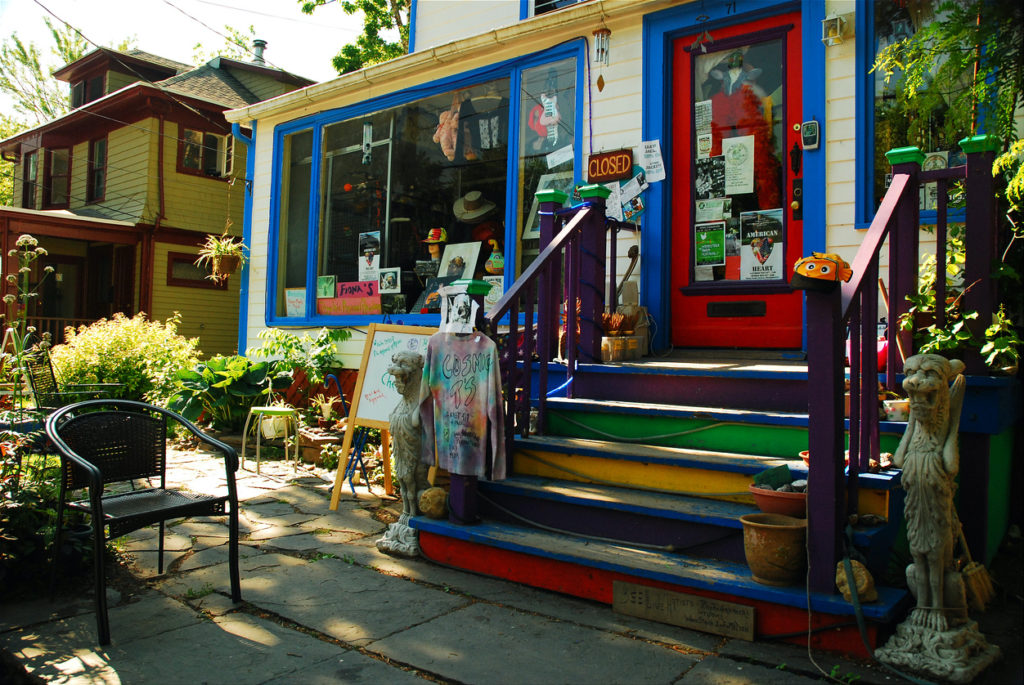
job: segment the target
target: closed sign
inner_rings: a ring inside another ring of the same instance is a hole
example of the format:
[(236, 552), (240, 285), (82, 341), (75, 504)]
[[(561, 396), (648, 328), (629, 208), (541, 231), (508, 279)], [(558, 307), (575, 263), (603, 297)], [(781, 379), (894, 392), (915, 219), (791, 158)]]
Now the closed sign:
[(632, 150), (626, 149), (618, 151), (607, 152), (591, 155), (588, 160), (588, 182), (593, 183), (605, 182), (629, 178), (632, 170)]

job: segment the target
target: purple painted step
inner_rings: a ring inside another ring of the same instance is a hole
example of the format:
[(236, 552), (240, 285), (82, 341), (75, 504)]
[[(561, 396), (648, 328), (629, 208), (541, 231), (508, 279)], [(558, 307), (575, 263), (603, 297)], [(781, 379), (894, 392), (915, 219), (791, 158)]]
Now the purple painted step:
[(752, 505), (599, 485), (523, 476), (518, 476), (505, 481), (481, 483), (481, 512), (486, 518), (519, 525), (529, 525), (549, 530), (596, 537), (625, 544), (653, 546), (667, 552), (683, 553), (695, 557), (721, 559), (744, 563), (742, 528), (739, 516), (759, 511)]

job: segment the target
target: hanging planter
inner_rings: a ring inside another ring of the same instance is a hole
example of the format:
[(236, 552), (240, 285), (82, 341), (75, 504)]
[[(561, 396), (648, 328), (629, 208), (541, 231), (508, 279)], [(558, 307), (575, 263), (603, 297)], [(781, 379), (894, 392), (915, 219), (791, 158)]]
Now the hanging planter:
[(212, 273), (208, 278), (220, 282), (239, 269), (246, 261), (245, 244), (226, 234), (219, 236), (209, 235), (199, 251), (199, 256), (194, 263), (201, 267), (209, 262)]

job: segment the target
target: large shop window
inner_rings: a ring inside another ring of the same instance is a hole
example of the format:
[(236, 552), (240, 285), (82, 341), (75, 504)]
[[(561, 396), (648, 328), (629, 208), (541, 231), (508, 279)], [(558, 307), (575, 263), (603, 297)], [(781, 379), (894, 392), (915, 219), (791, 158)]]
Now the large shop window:
[[(956, 141), (969, 133), (948, 125), (949, 102), (958, 88), (966, 88), (970, 84), (952, 85), (931, 80), (923, 86), (918, 96), (932, 103), (925, 118), (904, 109), (896, 95), (903, 87), (903, 74), (897, 71), (887, 81), (880, 72), (873, 75), (873, 111), (868, 115), (873, 119), (874, 132), (865, 138), (873, 141), (872, 164), (866, 171), (870, 190), (866, 218), (872, 217), (892, 180), (891, 165), (884, 154), (895, 148), (914, 146), (924, 151), (925, 159), (922, 168), (926, 170), (941, 169), (966, 163), (966, 158)], [(934, 3), (896, 3), (889, 0), (874, 0), (872, 7), (874, 45), (867, 68), (871, 67), (877, 55), (887, 46), (914, 35), (921, 27), (943, 19)], [(920, 210), (935, 210), (937, 205), (936, 185), (932, 183), (923, 187), (920, 199)]]
[[(439, 305), (438, 287), (460, 278), (478, 278), (492, 282), (492, 296), (498, 296), (537, 252), (537, 222), (534, 192), (547, 186), (571, 190), (573, 182), (573, 141), (576, 111), (576, 58), (524, 69), (508, 68), (507, 74), (418, 98), (399, 105), (333, 121), (327, 115), (318, 126), (281, 136), (279, 153), (281, 182), (277, 214), (276, 261), (274, 316), (316, 318), (361, 315), (437, 313)], [(520, 122), (510, 122), (512, 97), (519, 99)]]

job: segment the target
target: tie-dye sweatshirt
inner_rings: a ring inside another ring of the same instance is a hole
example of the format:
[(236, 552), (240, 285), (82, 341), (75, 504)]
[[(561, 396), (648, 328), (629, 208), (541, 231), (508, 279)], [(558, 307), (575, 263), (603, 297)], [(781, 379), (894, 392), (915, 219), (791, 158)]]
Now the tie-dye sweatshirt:
[(484, 334), (457, 335), (439, 332), (431, 336), (428, 343), (419, 397), (423, 431), (422, 456), (424, 462), (434, 465), (436, 452), (438, 465), (451, 473), (468, 476), (487, 477), (487, 441), (490, 440), (492, 459), (490, 474), (492, 480), (502, 480), (506, 476), (501, 387), (496, 344)]

